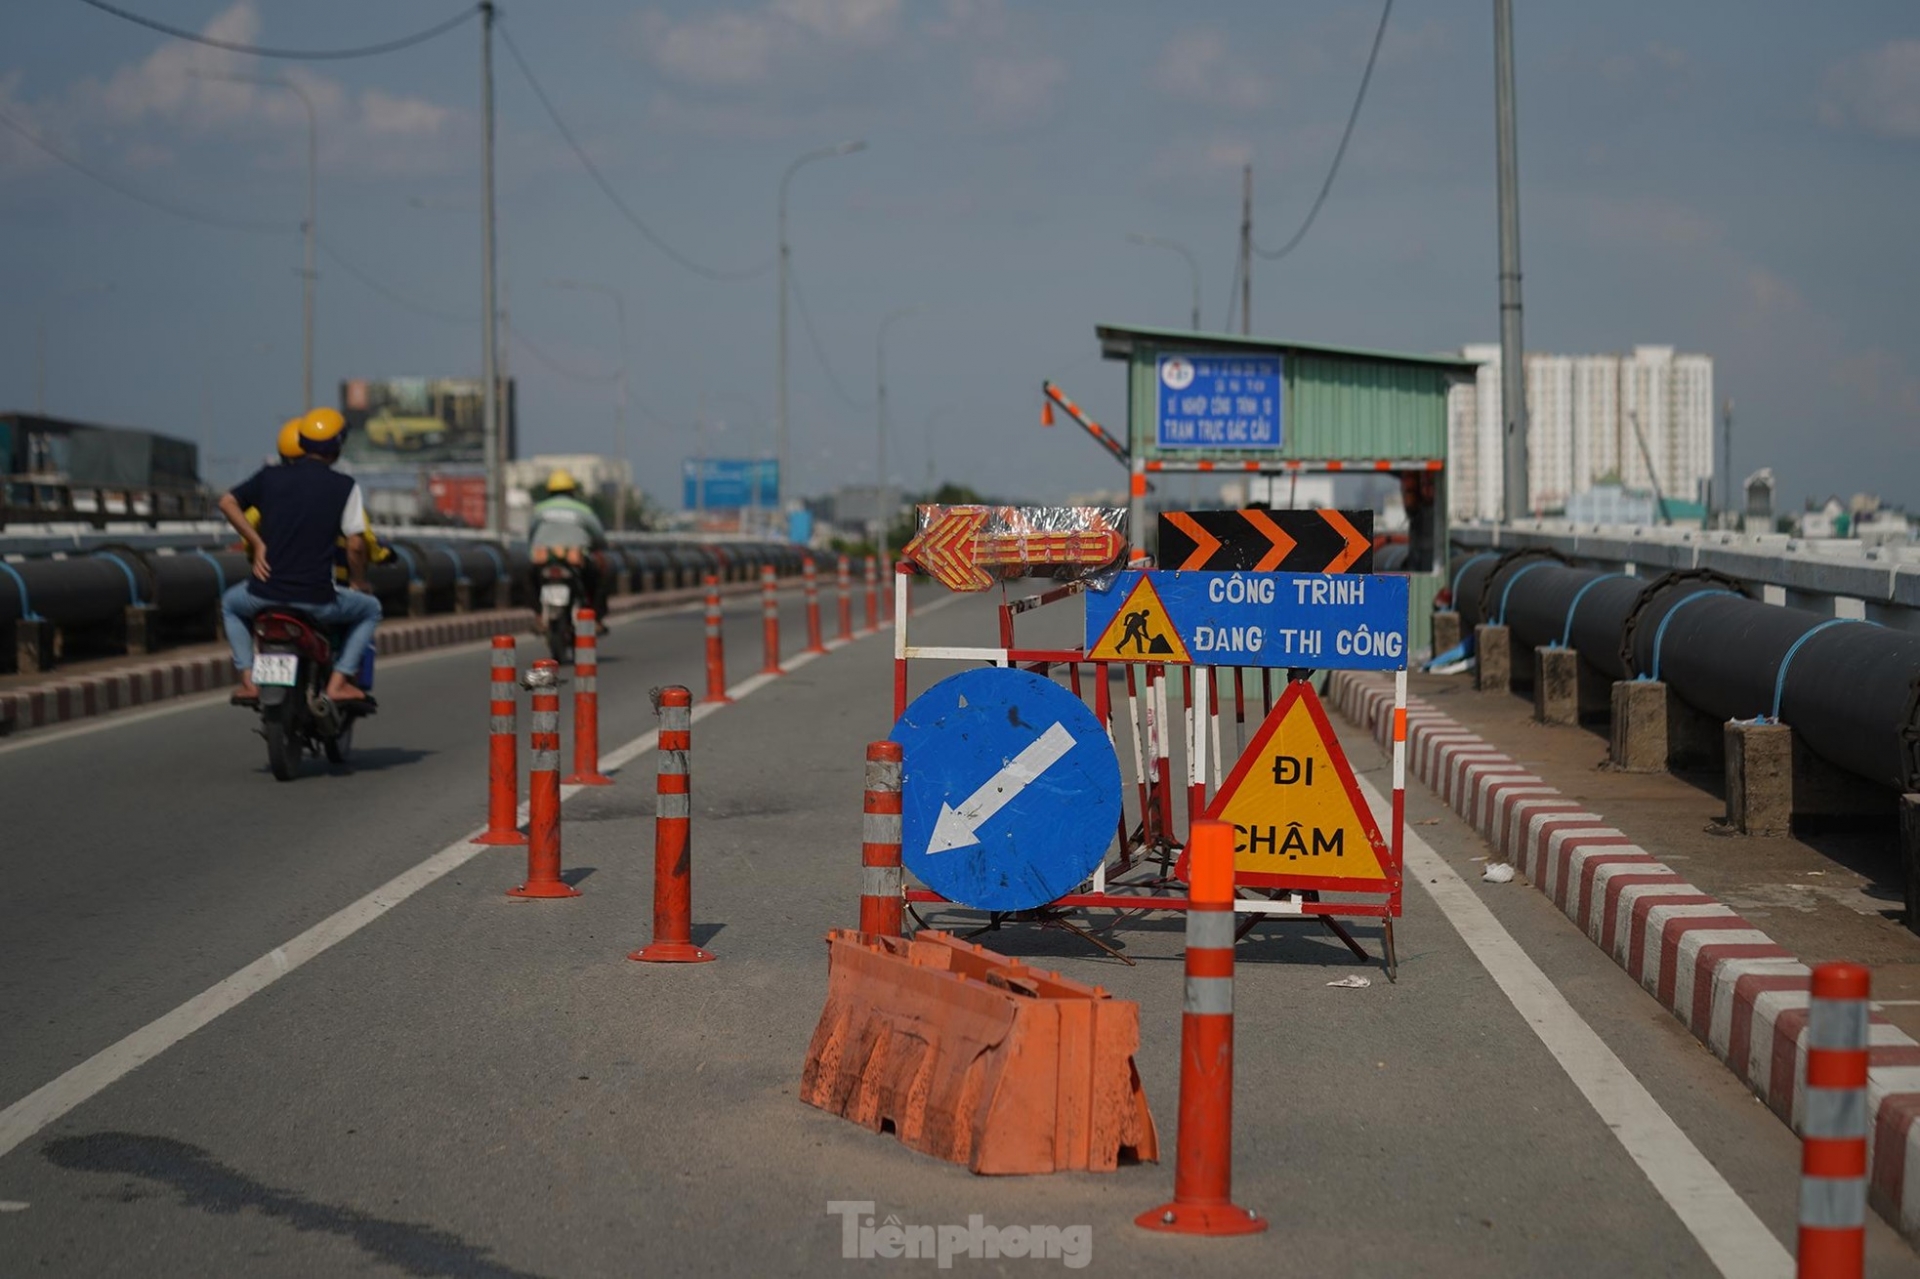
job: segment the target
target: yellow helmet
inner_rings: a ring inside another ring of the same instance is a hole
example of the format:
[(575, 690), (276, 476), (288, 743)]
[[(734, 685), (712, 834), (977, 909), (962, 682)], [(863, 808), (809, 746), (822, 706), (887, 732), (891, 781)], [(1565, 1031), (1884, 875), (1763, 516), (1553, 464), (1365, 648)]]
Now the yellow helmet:
[(576, 481), (569, 471), (563, 468), (556, 468), (548, 477), (546, 485), (548, 493), (572, 492), (577, 490), (578, 486)]
[(302, 456), (300, 429), (304, 419), (299, 416), (287, 420), (280, 429), (277, 439), (277, 452), (282, 459), (292, 459)]
[(299, 422), (298, 431), (303, 453), (332, 455), (337, 453), (346, 424), (343, 415), (337, 410), (330, 407), (318, 407), (309, 411)]

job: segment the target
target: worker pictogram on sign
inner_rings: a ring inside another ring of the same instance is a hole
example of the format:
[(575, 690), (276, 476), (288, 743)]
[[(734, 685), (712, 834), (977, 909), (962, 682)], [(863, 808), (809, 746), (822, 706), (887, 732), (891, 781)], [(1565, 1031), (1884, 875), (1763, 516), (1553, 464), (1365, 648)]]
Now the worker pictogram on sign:
[[(1235, 831), (1235, 883), (1255, 887), (1389, 892), (1392, 879), (1390, 853), (1310, 682), (1291, 682), (1206, 810), (1205, 816), (1231, 823)], [(1176, 872), (1185, 877), (1184, 854)]]
[(1192, 659), (1157, 592), (1150, 577), (1142, 575), (1087, 656), (1089, 660), (1165, 661), (1171, 663), (1191, 663)]

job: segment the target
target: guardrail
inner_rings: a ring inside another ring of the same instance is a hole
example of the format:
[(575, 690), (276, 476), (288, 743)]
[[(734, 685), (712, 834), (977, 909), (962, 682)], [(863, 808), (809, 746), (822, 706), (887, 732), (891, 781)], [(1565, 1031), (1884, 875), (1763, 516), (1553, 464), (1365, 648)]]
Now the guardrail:
[(1754, 596), (1766, 603), (1794, 607), (1834, 617), (1874, 621), (1893, 628), (1920, 633), (1920, 545), (1868, 545), (1852, 539), (1801, 539), (1779, 534), (1753, 534), (1667, 527), (1576, 525), (1565, 521), (1533, 520), (1504, 525), (1466, 525), (1450, 530), (1451, 544), (1466, 551), (1535, 548), (1557, 552), (1576, 564), (1613, 569), (1647, 579), (1675, 570), (1713, 570), (1752, 585)]

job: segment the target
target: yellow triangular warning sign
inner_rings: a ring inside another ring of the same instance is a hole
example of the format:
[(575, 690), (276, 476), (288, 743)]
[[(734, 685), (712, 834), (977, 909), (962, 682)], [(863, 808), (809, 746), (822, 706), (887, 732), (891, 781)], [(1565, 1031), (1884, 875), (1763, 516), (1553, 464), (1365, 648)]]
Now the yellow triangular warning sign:
[(1190, 664), (1192, 659), (1149, 578), (1143, 573), (1138, 582), (1087, 656), (1088, 660), (1107, 660)]
[(1235, 825), (1235, 883), (1264, 887), (1386, 890), (1390, 885), (1390, 853), (1311, 684), (1292, 681), (1208, 806), (1205, 815)]

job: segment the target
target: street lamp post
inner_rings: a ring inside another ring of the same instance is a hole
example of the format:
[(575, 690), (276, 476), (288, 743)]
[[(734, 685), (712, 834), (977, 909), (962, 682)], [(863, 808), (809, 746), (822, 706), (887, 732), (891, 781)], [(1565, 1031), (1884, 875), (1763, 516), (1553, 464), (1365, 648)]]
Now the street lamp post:
[(194, 70), (190, 73), (198, 78), (259, 85), (289, 91), (300, 101), (306, 112), (308, 128), (306, 211), (302, 226), (304, 243), (303, 290), (303, 373), (301, 406), (303, 410), (313, 407), (315, 298), (316, 279), (317, 193), (317, 114), (312, 99), (298, 84), (286, 78)]
[(1201, 327), (1201, 282), (1200, 269), (1195, 255), (1183, 244), (1167, 238), (1130, 232), (1127, 237), (1128, 242), (1139, 246), (1161, 248), (1177, 252), (1185, 259), (1190, 272), (1192, 297), (1191, 314), (1191, 328), (1197, 332)]
[[(569, 280), (554, 281), (554, 287), (565, 290), (594, 292), (610, 298), (614, 306), (617, 320), (621, 353), (615, 419), (615, 461), (629, 463), (626, 441), (626, 412), (628, 396), (628, 334), (623, 294), (607, 285)], [(616, 497), (614, 515), (615, 532), (624, 532), (627, 494), (623, 487)]]
[(878, 508), (876, 542), (878, 561), (884, 571), (890, 571), (888, 539), (890, 511), (888, 499), (889, 488), (886, 455), (886, 445), (888, 424), (885, 364), (885, 341), (888, 328), (895, 322), (917, 313), (918, 305), (897, 309), (887, 314), (880, 323), (876, 336), (877, 470), (878, 488), (876, 499)]
[(776, 421), (778, 472), (776, 479), (777, 507), (783, 511), (789, 477), (790, 463), (788, 392), (788, 304), (790, 248), (787, 237), (787, 194), (789, 182), (797, 170), (810, 162), (851, 154), (866, 148), (867, 142), (855, 139), (808, 152), (795, 159), (784, 171), (779, 184), (777, 206), (777, 265), (778, 287), (777, 388)]

